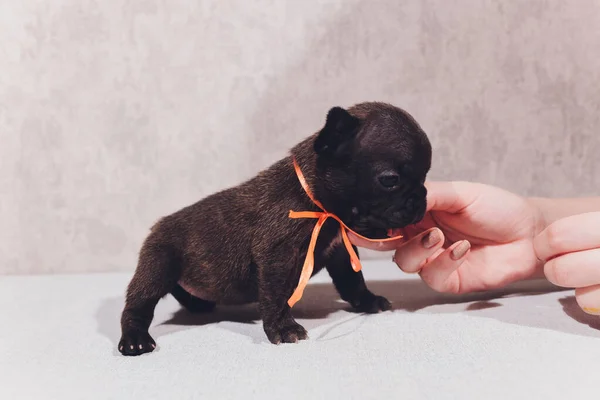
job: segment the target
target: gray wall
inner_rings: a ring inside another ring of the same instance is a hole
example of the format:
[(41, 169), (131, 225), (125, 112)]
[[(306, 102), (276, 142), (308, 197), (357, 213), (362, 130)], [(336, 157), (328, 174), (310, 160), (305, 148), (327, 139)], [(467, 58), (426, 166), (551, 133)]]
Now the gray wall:
[(321, 126), (328, 107), (370, 100), (389, 101), (410, 111), (422, 124), (434, 144), (434, 166), (430, 178), (475, 180), (494, 184), (525, 194), (564, 196), (599, 194), (600, 140), (600, 0), (452, 1), (382, 1), (332, 0), (328, 1), (118, 0), (0, 0), (0, 273), (20, 273), (127, 270), (134, 268), (138, 248), (150, 225), (161, 216), (214, 191), (238, 183), (285, 154), (289, 147)]

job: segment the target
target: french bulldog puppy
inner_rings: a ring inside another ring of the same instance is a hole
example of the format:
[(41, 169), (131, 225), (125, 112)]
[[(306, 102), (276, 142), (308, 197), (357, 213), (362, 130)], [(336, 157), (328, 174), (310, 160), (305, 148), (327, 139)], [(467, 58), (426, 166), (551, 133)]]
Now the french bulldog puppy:
[[(385, 103), (369, 102), (346, 108), (335, 107), (328, 111), (323, 128), (291, 149), (291, 154), (239, 186), (220, 191), (159, 220), (151, 229), (140, 251), (138, 264), (127, 290), (126, 301), (121, 320), (122, 336), (117, 348), (123, 355), (134, 356), (153, 351), (156, 345), (149, 331), (155, 307), (161, 298), (170, 293), (190, 312), (209, 312), (218, 304), (230, 305), (257, 302), (265, 333), (271, 343), (293, 343), (307, 338), (307, 331), (295, 321), (287, 301), (297, 285), (316, 219), (289, 219), (289, 211), (320, 211), (303, 190), (293, 167), (295, 159), (316, 199), (320, 201), (328, 212), (335, 214), (357, 233), (370, 238), (385, 238), (389, 229), (401, 228), (422, 220), (426, 209), (425, 177), (430, 168), (432, 151), (429, 140), (417, 122), (405, 111)], [(330, 217), (323, 227), (316, 245), (314, 274), (326, 268), (341, 298), (359, 311), (374, 313), (392, 308), (388, 300), (369, 291), (361, 272), (353, 272), (348, 253), (341, 240), (339, 223)]]

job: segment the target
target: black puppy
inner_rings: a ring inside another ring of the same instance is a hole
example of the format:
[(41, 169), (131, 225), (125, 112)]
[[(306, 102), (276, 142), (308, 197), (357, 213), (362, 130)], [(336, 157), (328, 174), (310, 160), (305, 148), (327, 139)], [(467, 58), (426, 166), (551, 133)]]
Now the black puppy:
[[(426, 135), (412, 117), (402, 110), (384, 103), (362, 103), (345, 110), (336, 106), (330, 110), (322, 129), (293, 148), (290, 155), (241, 185), (219, 192), (162, 219), (153, 226), (140, 251), (138, 266), (128, 287), (125, 307), (121, 317), (122, 336), (118, 348), (123, 355), (137, 355), (153, 351), (155, 343), (148, 331), (158, 301), (170, 292), (184, 307), (193, 312), (209, 312), (218, 304), (239, 304), (257, 302), (266, 335), (272, 343), (289, 343), (308, 338), (306, 330), (294, 320), (287, 301), (297, 285), (311, 234), (316, 221), (312, 219), (289, 219), (288, 211), (319, 211), (301, 187), (292, 163), (296, 160), (311, 190), (327, 211), (337, 215), (352, 229), (366, 237), (385, 238), (389, 229), (404, 227), (422, 220), (426, 207), (425, 179), (431, 164), (431, 145)], [(339, 223), (330, 218), (322, 228), (315, 250), (315, 274), (325, 266), (342, 299), (363, 312), (377, 312), (390, 309), (390, 302), (367, 289), (361, 272), (353, 272), (347, 252), (340, 239)]]

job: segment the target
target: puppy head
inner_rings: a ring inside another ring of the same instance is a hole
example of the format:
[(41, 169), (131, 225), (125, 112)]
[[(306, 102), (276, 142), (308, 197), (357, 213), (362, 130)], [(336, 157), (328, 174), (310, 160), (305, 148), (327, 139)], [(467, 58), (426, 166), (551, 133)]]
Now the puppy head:
[(400, 228), (416, 223), (423, 218), (426, 207), (426, 190), (423, 183), (431, 166), (431, 145), (426, 135), (416, 121), (406, 112), (396, 107), (382, 103), (361, 103), (347, 110), (339, 107), (332, 108), (327, 115), (325, 126), (316, 135), (313, 146), (317, 156), (316, 178), (318, 182), (316, 195), (324, 204), (326, 208), (340, 217), (350, 228), (367, 237), (378, 238), (386, 237), (389, 229)]

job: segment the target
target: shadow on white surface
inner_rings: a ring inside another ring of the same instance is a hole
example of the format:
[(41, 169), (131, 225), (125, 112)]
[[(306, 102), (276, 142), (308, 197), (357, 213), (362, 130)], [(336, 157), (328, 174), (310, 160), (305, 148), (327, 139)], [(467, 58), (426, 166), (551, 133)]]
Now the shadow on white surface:
[[(418, 279), (392, 281), (388, 280), (368, 282), (368, 287), (375, 293), (387, 297), (393, 304), (393, 312), (438, 314), (451, 313), (464, 313), (471, 316), (494, 319), (506, 323), (552, 330), (565, 333), (600, 338), (600, 318), (585, 314), (577, 305), (573, 296), (563, 296), (564, 289), (557, 288), (544, 281), (521, 282), (500, 290), (458, 296), (438, 293), (432, 290)], [(256, 305), (218, 307), (214, 312), (205, 314), (192, 314), (181, 308), (168, 296), (159, 303), (151, 334), (156, 338), (184, 330), (206, 325), (217, 324), (221, 328), (249, 337), (256, 343), (268, 342), (261, 328), (255, 326), (261, 322)], [(360, 314), (356, 313), (344, 302), (340, 300), (332, 284), (316, 283), (307, 287), (303, 298), (293, 310), (294, 317), (310, 331), (325, 325), (324, 330), (313, 339), (318, 340), (332, 340), (341, 335), (330, 337), (329, 333), (342, 325), (353, 325), (355, 329), (367, 320)], [(96, 315), (99, 332), (108, 338), (116, 345), (120, 336), (119, 319), (123, 304), (123, 297), (114, 297), (104, 300)]]
[(563, 307), (563, 311), (570, 317), (581, 324), (587, 325), (591, 328), (600, 332), (600, 317), (591, 315), (586, 313), (581, 309), (577, 303), (575, 296), (568, 296), (558, 300)]

